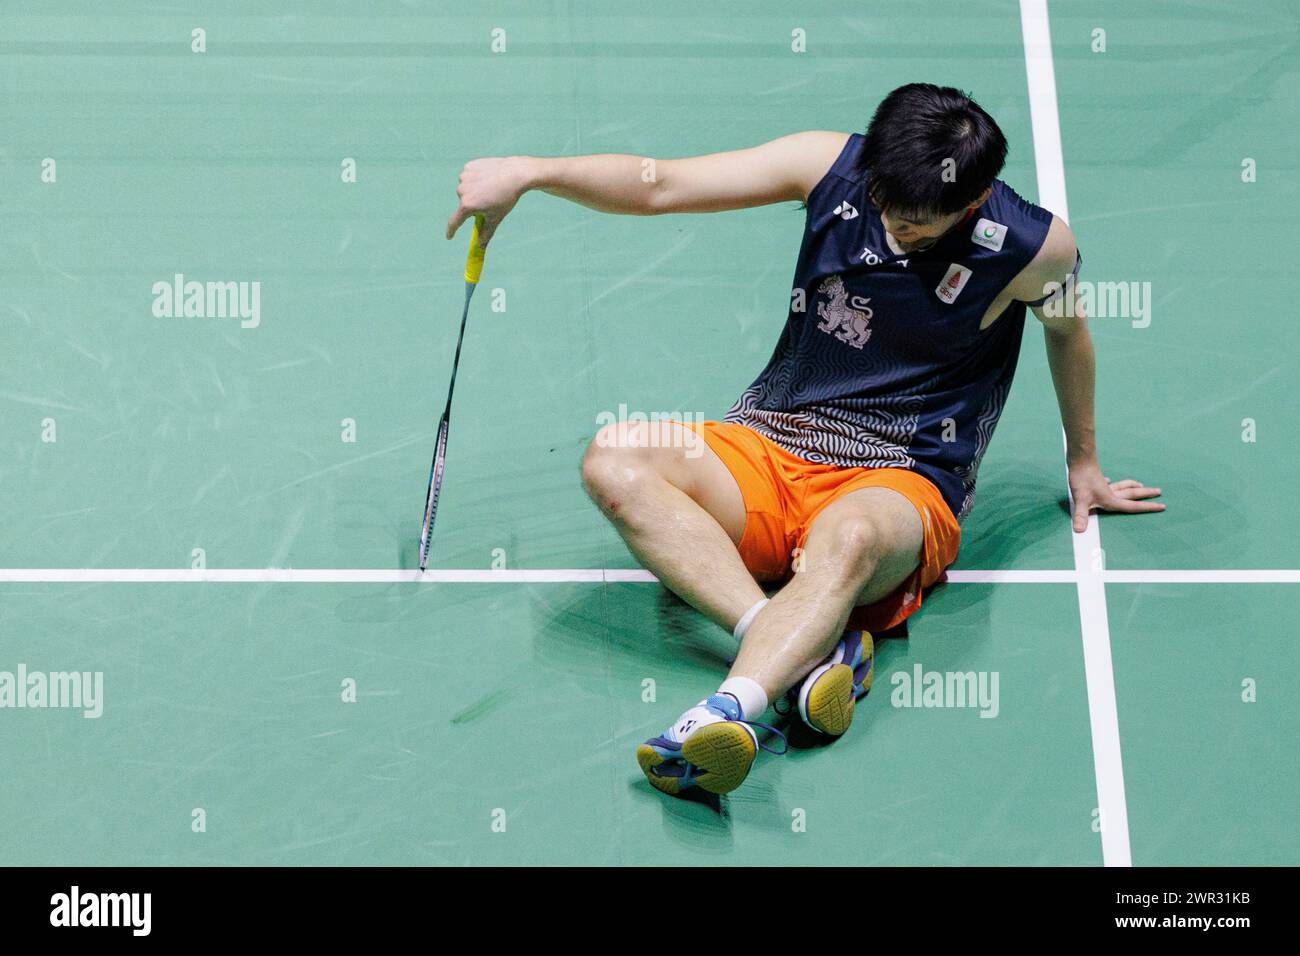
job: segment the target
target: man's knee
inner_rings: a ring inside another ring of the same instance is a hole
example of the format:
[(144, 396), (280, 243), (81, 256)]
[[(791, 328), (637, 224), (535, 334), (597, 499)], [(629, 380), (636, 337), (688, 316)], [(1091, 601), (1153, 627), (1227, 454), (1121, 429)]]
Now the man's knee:
[(629, 495), (655, 471), (644, 450), (646, 436), (636, 433), (642, 426), (637, 423), (619, 423), (602, 427), (596, 434), (587, 449), (582, 462), (582, 479), (584, 487), (595, 502), (608, 514), (616, 514), (621, 506), (619, 499)]
[(867, 514), (849, 513), (837, 517), (832, 529), (830, 555), (836, 569), (847, 578), (868, 578), (887, 548), (886, 535), (879, 521)]

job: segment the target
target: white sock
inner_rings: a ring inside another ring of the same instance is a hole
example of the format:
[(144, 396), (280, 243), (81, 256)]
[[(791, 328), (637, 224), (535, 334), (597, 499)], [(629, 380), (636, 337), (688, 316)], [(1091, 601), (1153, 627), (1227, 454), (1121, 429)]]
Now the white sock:
[(752, 719), (761, 715), (768, 707), (769, 702), (766, 693), (760, 685), (749, 677), (728, 677), (719, 687), (718, 694), (730, 694), (739, 702), (742, 715), (745, 719)]
[(741, 618), (733, 630), (733, 636), (738, 644), (742, 641), (745, 634), (749, 628), (757, 614), (769, 603), (769, 599), (765, 598), (755, 603)]

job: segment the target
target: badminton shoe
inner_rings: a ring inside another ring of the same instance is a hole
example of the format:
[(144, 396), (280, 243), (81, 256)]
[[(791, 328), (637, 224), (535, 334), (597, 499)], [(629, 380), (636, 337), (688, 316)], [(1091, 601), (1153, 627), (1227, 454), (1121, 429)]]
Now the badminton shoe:
[(866, 631), (847, 631), (827, 660), (808, 674), (798, 689), (798, 712), (805, 724), (822, 733), (834, 737), (843, 735), (851, 724), (856, 701), (870, 689), (874, 674), (874, 646), (871, 634)]
[(647, 741), (638, 748), (637, 761), (651, 785), (665, 793), (675, 795), (693, 787), (715, 794), (725, 794), (735, 789), (744, 781), (760, 749), (773, 753), (785, 753), (761, 743), (755, 728), (771, 731), (784, 740), (784, 735), (767, 725), (743, 719), (738, 701), (728, 694), (715, 694), (688, 710), (664, 733)]

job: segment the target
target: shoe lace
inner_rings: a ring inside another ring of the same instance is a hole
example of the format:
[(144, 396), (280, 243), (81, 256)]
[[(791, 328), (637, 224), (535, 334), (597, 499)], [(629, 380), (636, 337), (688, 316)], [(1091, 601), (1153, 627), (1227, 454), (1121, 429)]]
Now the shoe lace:
[[(769, 732), (780, 738), (782, 746), (780, 751), (764, 743), (756, 732), (755, 735), (759, 748), (769, 754), (784, 755), (789, 749), (788, 739), (784, 733), (776, 727), (754, 720), (746, 720), (743, 716), (733, 717), (723, 711), (719, 710), (715, 712), (734, 722), (741, 723), (753, 728)], [(733, 699), (732, 695), (727, 695)]]
[(789, 715), (794, 712), (796, 706), (794, 689), (793, 689), (773, 702), (773, 710), (779, 716), (784, 717)]
[(740, 722), (751, 727), (767, 731), (781, 739), (781, 749), (779, 750), (764, 743), (760, 737), (758, 740), (758, 745), (760, 749), (770, 754), (779, 755), (785, 754), (789, 748), (788, 739), (782, 731), (775, 727), (761, 722), (742, 719)]

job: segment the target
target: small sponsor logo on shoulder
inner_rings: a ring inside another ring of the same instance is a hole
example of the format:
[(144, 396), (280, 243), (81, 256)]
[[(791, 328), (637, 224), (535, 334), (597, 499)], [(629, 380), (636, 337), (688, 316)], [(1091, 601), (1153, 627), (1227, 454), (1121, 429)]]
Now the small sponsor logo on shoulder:
[(846, 201), (842, 201), (832, 212), (845, 221), (857, 218), (859, 214), (858, 210)]
[(949, 267), (941, 282), (934, 292), (943, 301), (951, 304), (955, 300), (967, 283), (972, 274), (971, 270), (959, 264), (953, 263)]
[(994, 251), (1000, 251), (1009, 227), (981, 217), (977, 222), (972, 234), (971, 239), (974, 243)]

